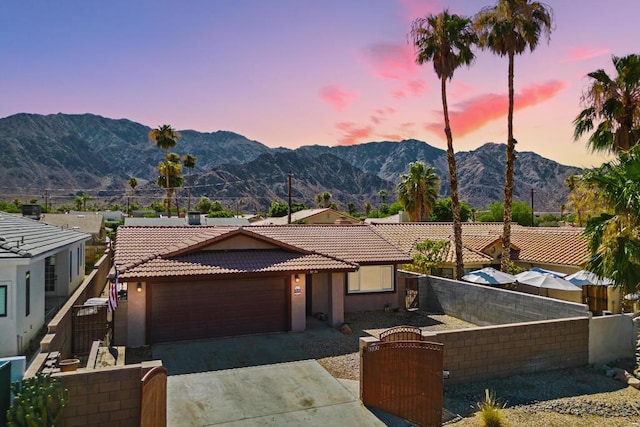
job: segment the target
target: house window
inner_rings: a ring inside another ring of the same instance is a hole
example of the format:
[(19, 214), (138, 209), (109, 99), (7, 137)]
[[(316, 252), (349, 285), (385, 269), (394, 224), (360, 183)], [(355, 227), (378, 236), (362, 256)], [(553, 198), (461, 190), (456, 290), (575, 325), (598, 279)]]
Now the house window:
[(393, 266), (383, 265), (385, 266), (361, 266), (357, 272), (349, 273), (348, 276), (348, 293), (388, 292), (394, 290), (394, 270)]
[(56, 276), (55, 263), (55, 256), (45, 258), (45, 275), (44, 279), (45, 285), (45, 292), (55, 292), (55, 280)]
[(30, 315), (30, 272), (26, 272), (25, 275), (25, 317)]
[(7, 315), (7, 291), (8, 287), (5, 285), (1, 285), (0, 288), (0, 317), (6, 317)]

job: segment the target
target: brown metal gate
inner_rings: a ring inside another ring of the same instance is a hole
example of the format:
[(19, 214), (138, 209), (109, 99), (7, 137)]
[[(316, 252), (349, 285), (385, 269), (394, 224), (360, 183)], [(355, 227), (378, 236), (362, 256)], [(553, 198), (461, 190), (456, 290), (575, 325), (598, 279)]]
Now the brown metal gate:
[(365, 405), (378, 408), (422, 426), (441, 426), (443, 407), (443, 344), (422, 341), (394, 341), (375, 343), (363, 349), (362, 358), (362, 400)]
[(108, 341), (108, 335), (110, 330), (110, 326), (107, 320), (107, 305), (94, 305), (90, 306), (72, 306), (72, 355), (81, 355), (88, 354), (94, 340)]
[(410, 310), (419, 309), (418, 286), (418, 278), (405, 278), (405, 309)]
[(167, 369), (161, 366), (153, 367), (142, 379), (140, 423), (140, 427), (166, 427), (167, 384)]

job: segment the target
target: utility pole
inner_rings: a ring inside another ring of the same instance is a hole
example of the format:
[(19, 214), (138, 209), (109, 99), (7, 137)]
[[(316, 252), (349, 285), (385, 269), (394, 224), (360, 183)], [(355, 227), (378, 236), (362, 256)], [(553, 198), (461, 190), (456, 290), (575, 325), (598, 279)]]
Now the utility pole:
[(45, 207), (48, 211), (49, 209), (48, 201), (49, 199), (49, 190), (47, 189), (45, 189), (44, 193), (45, 203)]
[(531, 212), (532, 227), (535, 225), (534, 220), (534, 190), (535, 189), (531, 188), (531, 204), (532, 214)]
[(292, 204), (292, 175), (291, 171), (289, 171), (288, 176), (288, 224), (291, 224)]

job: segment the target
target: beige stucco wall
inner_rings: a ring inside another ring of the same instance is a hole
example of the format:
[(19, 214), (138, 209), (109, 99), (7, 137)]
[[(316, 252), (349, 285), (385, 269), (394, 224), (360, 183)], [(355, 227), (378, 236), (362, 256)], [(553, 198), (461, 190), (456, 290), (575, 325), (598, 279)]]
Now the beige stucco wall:
[(331, 276), (330, 288), (329, 315), (329, 324), (334, 327), (341, 326), (344, 322), (344, 298), (346, 275), (345, 273), (332, 273)]
[(637, 329), (634, 325), (630, 314), (622, 314), (618, 315), (591, 317), (589, 324), (589, 363), (607, 363), (620, 358), (632, 358), (634, 354), (634, 345), (637, 334)]
[(268, 242), (254, 238), (242, 235), (239, 235), (216, 243), (210, 247), (204, 248), (201, 250), (225, 250), (230, 249), (234, 250), (251, 249), (269, 249), (278, 248), (277, 246)]
[(127, 284), (128, 294), (128, 304), (127, 335), (127, 345), (134, 347), (141, 346), (146, 344), (146, 298), (148, 285), (146, 282), (142, 282), (142, 292), (137, 292), (137, 282), (130, 282)]
[[(291, 303), (291, 331), (296, 332), (304, 331), (306, 327), (306, 297), (305, 274), (300, 274), (298, 275), (291, 275), (290, 297)], [(298, 277), (299, 281), (295, 281), (296, 276)]]

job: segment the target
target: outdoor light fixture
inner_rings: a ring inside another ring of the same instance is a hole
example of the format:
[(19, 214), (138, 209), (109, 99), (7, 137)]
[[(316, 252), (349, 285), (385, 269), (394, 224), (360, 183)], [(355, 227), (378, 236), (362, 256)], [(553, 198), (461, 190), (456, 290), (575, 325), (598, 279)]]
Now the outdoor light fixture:
[(298, 274), (295, 274), (294, 279), (296, 283), (299, 283), (300, 279)]
[(142, 283), (140, 282), (137, 283), (137, 288), (136, 288), (138, 293), (142, 292)]

